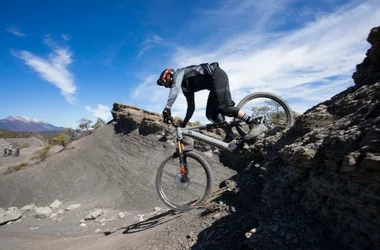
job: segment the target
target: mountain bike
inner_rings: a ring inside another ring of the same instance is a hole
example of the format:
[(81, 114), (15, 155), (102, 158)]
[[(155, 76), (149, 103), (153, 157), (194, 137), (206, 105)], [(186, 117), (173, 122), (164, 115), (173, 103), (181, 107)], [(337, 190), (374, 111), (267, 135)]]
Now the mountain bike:
[[(185, 211), (193, 209), (202, 205), (206, 200), (210, 194), (213, 186), (213, 175), (209, 164), (201, 155), (191, 150), (185, 149), (183, 137), (188, 136), (203, 142), (232, 152), (243, 147), (245, 143), (249, 143), (244, 138), (251, 128), (244, 122), (236, 118), (230, 121), (223, 120), (222, 122), (212, 123), (184, 128), (175, 123), (172, 117), (168, 120), (175, 128), (176, 150), (173, 154), (167, 157), (160, 165), (156, 173), (156, 190), (160, 198), (166, 206), (177, 211)], [(248, 95), (239, 102), (237, 107), (249, 114), (256, 122), (255, 126), (259, 126), (266, 125), (267, 131), (274, 130), (278, 131), (290, 128), (294, 122), (293, 112), (285, 100), (275, 94), (266, 92), (257, 92)], [(226, 142), (198, 132), (195, 130), (210, 129), (223, 128), (231, 140)], [(183, 201), (175, 201), (179, 194), (185, 195)], [(167, 191), (165, 191), (166, 182), (174, 186)], [(170, 192), (174, 190), (175, 197), (170, 197)], [(269, 101), (263, 101), (259, 98), (267, 98)], [(193, 187), (196, 189), (191, 191), (189, 187)], [(201, 180), (202, 176), (206, 179), (202, 182)], [(172, 169), (168, 169), (172, 163)], [(252, 100), (254, 104), (249, 104)]]

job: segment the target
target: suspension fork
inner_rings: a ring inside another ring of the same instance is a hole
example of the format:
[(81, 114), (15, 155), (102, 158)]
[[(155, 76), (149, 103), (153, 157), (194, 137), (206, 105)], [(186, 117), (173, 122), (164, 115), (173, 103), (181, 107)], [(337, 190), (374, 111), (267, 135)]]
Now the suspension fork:
[(187, 163), (183, 153), (184, 151), (184, 145), (182, 139), (178, 139), (177, 137), (177, 152), (179, 156), (180, 164), (180, 169), (181, 175), (183, 179), (183, 181), (187, 181), (188, 173)]

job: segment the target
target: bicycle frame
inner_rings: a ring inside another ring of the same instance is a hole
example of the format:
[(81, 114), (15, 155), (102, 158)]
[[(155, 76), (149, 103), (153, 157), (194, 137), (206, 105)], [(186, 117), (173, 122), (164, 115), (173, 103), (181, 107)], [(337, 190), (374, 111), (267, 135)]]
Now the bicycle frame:
[(239, 139), (234, 138), (231, 142), (227, 143), (215, 138), (200, 133), (193, 130), (215, 128), (226, 127), (229, 125), (233, 125), (241, 123), (240, 121), (238, 122), (232, 122), (228, 123), (228, 122), (213, 123), (202, 125), (190, 127), (180, 128), (182, 127), (176, 127), (177, 145), (178, 143), (177, 148), (180, 149), (180, 154), (184, 147), (180, 145), (184, 136), (188, 136), (203, 142), (214, 145), (214, 146), (225, 149), (229, 151), (234, 151), (240, 142)]
[[(188, 171), (187, 164), (184, 158), (184, 147), (182, 139), (183, 139), (183, 136), (188, 136), (203, 142), (216, 146), (216, 147), (225, 149), (231, 152), (235, 150), (238, 146), (242, 145), (243, 142), (240, 137), (236, 136), (232, 131), (230, 127), (236, 126), (240, 124), (245, 124), (241, 121), (238, 121), (213, 123), (202, 125), (182, 128), (174, 124), (172, 119), (170, 119), (171, 124), (176, 127), (176, 147), (180, 162), (180, 170), (182, 178), (181, 181), (186, 182), (188, 177)], [(208, 129), (210, 128), (226, 128), (225, 132), (232, 137), (232, 141), (228, 143), (222, 141), (195, 131), (193, 130)], [(257, 117), (252, 118), (254, 119), (260, 119), (262, 123), (264, 119), (262, 116)]]
[[(188, 182), (188, 173), (189, 169), (188, 169), (186, 160), (184, 156), (184, 151), (183, 136), (188, 136), (196, 139), (203, 142), (214, 145), (214, 146), (225, 149), (229, 151), (232, 151), (238, 147), (242, 142), (239, 137), (235, 136), (228, 126), (233, 126), (237, 125), (241, 123), (241, 121), (224, 122), (208, 124), (184, 128), (179, 127), (174, 124), (172, 119), (170, 119), (172, 125), (176, 127), (176, 154), (178, 154), (180, 163), (181, 182), (184, 183)], [(231, 142), (227, 143), (209, 136), (205, 135), (193, 130), (213, 128), (218, 128), (220, 127), (224, 127), (228, 128), (225, 130), (233, 139)]]

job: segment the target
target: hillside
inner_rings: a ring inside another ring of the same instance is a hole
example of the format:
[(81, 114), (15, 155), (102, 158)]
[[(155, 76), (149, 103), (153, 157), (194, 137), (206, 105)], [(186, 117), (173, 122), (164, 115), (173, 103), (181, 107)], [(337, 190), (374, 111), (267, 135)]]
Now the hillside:
[(41, 131), (37, 132), (33, 132), (15, 131), (3, 129), (0, 129), (0, 138), (24, 138), (37, 137), (41, 139), (51, 139), (59, 135), (63, 131), (59, 130)]
[(154, 184), (155, 170), (164, 158), (173, 151), (173, 146), (166, 148), (168, 143), (158, 141), (155, 135), (141, 137), (138, 132), (132, 133), (125, 138), (115, 133), (115, 122), (100, 128), (94, 133), (70, 144), (68, 148), (60, 154), (51, 157), (41, 164), (8, 176), (2, 177), (0, 186), (3, 191), (0, 197), (0, 204), (21, 206), (37, 200), (36, 204), (48, 202), (52, 199), (76, 200), (90, 200), (93, 205), (104, 205), (105, 200), (108, 207), (121, 208), (142, 209), (155, 206), (158, 200), (154, 191)]
[(4, 129), (0, 129), (0, 138), (28, 138), (34, 136), (38, 135), (37, 134), (32, 132), (21, 132), (8, 130)]
[[(174, 148), (172, 143), (160, 140), (166, 127), (161, 125), (162, 130), (156, 134), (150, 134), (142, 129), (125, 134), (119, 129), (128, 130), (128, 127), (115, 121), (97, 130), (90, 135), (71, 143), (66, 150), (50, 157), (46, 161), (28, 168), (0, 177), (0, 203), (4, 207), (16, 206), (20, 207), (30, 204), (43, 207), (58, 199), (66, 205), (74, 203), (80, 203), (81, 207), (74, 218), (70, 216), (62, 221), (62, 229), (52, 225), (46, 225), (51, 229), (41, 229), (44, 234), (53, 235), (76, 235), (91, 234), (96, 228), (96, 224), (89, 226), (83, 231), (79, 226), (72, 229), (73, 220), (80, 221), (80, 214), (84, 217), (87, 212), (96, 208), (111, 210), (125, 211), (129, 213), (128, 221), (134, 221), (133, 216), (145, 213), (147, 217), (154, 207), (163, 207), (155, 191), (154, 181), (155, 177), (155, 171), (163, 159), (173, 152)], [(221, 167), (217, 157), (212, 157), (209, 162), (215, 169), (215, 175), (216, 183), (220, 183), (224, 179), (234, 175), (236, 171), (227, 167)], [(34, 220), (28, 221), (24, 225), (16, 224), (0, 228), (1, 233), (12, 235), (16, 232), (28, 232), (33, 226)], [(121, 225), (113, 224), (120, 227)]]

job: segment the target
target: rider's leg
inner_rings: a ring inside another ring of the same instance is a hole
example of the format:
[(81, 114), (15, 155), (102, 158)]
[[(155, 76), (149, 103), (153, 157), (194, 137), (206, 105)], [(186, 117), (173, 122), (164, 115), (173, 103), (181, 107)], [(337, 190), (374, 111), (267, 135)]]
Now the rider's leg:
[(215, 94), (216, 103), (215, 104), (217, 108), (217, 113), (220, 113), (225, 116), (237, 118), (249, 124), (251, 121), (251, 117), (247, 115), (244, 111), (239, 109), (240, 108), (234, 107), (236, 103), (232, 100), (229, 85), (229, 81), (228, 76), (225, 71), (220, 68), (216, 68), (212, 78), (213, 82), (212, 83), (212, 87), (210, 91), (210, 96), (213, 91)]
[(206, 110), (205, 114), (208, 120), (212, 122), (214, 122), (212, 118), (216, 108), (215, 103), (216, 101), (215, 92), (211, 89), (209, 93), (206, 106)]
[(239, 109), (240, 108), (234, 107), (236, 103), (232, 100), (229, 85), (229, 80), (227, 75), (221, 68), (216, 68), (212, 78), (213, 79), (211, 91), (215, 91), (217, 111), (223, 115), (240, 119), (248, 124), (251, 130), (249, 132), (244, 138), (246, 140), (252, 139), (254, 137), (266, 131), (267, 127), (263, 124), (256, 126), (256, 121), (253, 120), (251, 116), (247, 115), (244, 111)]
[(214, 88), (211, 88), (208, 98), (206, 108), (206, 117), (212, 122), (216, 123), (224, 121), (224, 119), (220, 113), (218, 112), (217, 105), (217, 98), (216, 93)]

